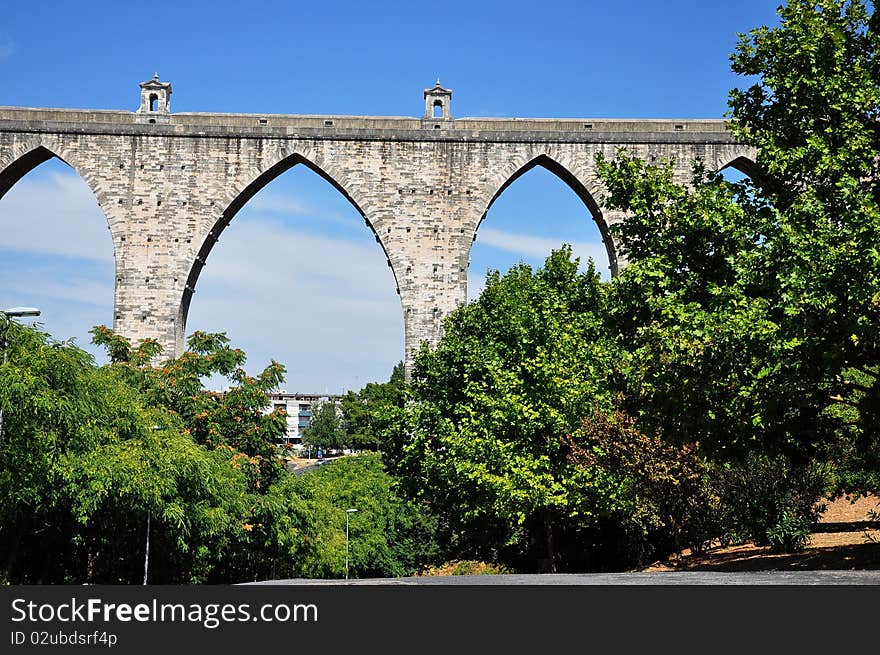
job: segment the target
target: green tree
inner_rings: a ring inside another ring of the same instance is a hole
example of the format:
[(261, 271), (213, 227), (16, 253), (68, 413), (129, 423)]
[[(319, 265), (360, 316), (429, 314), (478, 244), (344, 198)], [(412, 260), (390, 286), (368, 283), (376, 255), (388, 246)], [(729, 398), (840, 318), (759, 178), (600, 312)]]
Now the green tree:
[(878, 33), (863, 3), (831, 0), (816, 3), (798, 0), (780, 9), (781, 26), (759, 29), (742, 38), (733, 60), (734, 71), (759, 78), (748, 90), (731, 92), (732, 130), (758, 149), (754, 181), (731, 185), (697, 167), (690, 185), (673, 184), (670, 167), (654, 167), (622, 154), (612, 163), (599, 158), (600, 172), (610, 191), (609, 204), (631, 215), (617, 230), (618, 245), (630, 264), (615, 283), (617, 330), (635, 347), (636, 377), (632, 399), (648, 422), (661, 422), (665, 432), (700, 439), (716, 453), (772, 449), (801, 460), (815, 456), (841, 434), (841, 414), (828, 411), (836, 402), (854, 407), (863, 438), (876, 441), (880, 271), (878, 200), (880, 196), (880, 106)]
[[(242, 368), (246, 356), (242, 350), (231, 347), (226, 335), (196, 332), (187, 339), (188, 349), (179, 357), (156, 363), (159, 347), (154, 341), (144, 341), (133, 347), (129, 341), (101, 325), (92, 331), (94, 343), (107, 346), (113, 360), (110, 369), (121, 379), (138, 390), (148, 405), (168, 412), (180, 422), (184, 433), (214, 456), (243, 481), (244, 487), (235, 487), (234, 522), (223, 540), (213, 548), (204, 547), (202, 579), (207, 582), (233, 582), (270, 577), (267, 551), (275, 541), (276, 526), (271, 519), (279, 514), (277, 499), (267, 492), (284, 474), (286, 470), (274, 444), (286, 430), (286, 420), (281, 410), (267, 411), (270, 405), (267, 394), (283, 381), (284, 367), (273, 361), (257, 376), (250, 376)], [(225, 377), (230, 384), (223, 393), (204, 389), (203, 379), (217, 375)]]
[[(880, 35), (880, 17), (875, 8), (862, 0), (795, 0), (780, 9), (780, 27), (760, 28), (742, 36), (733, 60), (733, 71), (758, 78), (750, 88), (731, 92), (732, 127), (738, 136), (757, 147), (758, 194), (775, 210), (764, 231), (766, 243), (757, 279), (767, 286), (783, 312), (779, 321), (783, 338), (801, 342), (797, 358), (801, 371), (813, 378), (821, 376), (827, 396), (839, 405), (825, 413), (848, 443), (836, 453), (847, 457), (843, 467), (877, 471), (880, 455), (880, 252)], [(878, 489), (880, 480), (869, 474), (860, 481)]]
[(209, 543), (221, 547), (229, 533), (237, 528), (237, 490), (244, 490), (244, 482), (225, 460), (192, 443), (175, 414), (145, 405), (141, 396), (108, 368), (95, 366), (91, 356), (69, 342), (55, 342), (44, 332), (12, 324), (9, 335), (8, 362), (0, 368), (0, 402), (5, 412), (0, 450), (0, 553), (5, 581), (16, 583), (139, 582), (143, 576), (147, 516), (151, 516), (151, 535), (154, 542), (150, 581), (188, 582), (199, 580), (207, 561), (204, 556)]
[[(758, 29), (743, 37), (732, 59), (734, 71), (758, 78), (750, 88), (731, 92), (732, 130), (758, 150), (753, 180), (730, 184), (696, 165), (689, 184), (674, 183), (671, 165), (650, 166), (622, 152), (612, 162), (598, 157), (599, 172), (609, 191), (608, 205), (628, 212), (628, 218), (614, 229), (618, 247), (630, 264), (613, 283), (610, 304), (613, 327), (629, 354), (622, 369), (627, 407), (647, 432), (682, 441), (698, 440), (711, 458), (737, 466), (748, 457), (784, 462), (790, 480), (805, 479), (816, 462), (831, 461), (842, 469), (876, 470), (878, 459), (878, 336), (880, 332), (880, 257), (878, 253), (880, 181), (880, 99), (877, 19), (861, 2), (797, 0), (780, 9), (780, 27)], [(847, 475), (848, 481), (866, 485), (871, 476)], [(800, 518), (788, 516), (786, 524), (802, 530)], [(801, 498), (791, 507), (812, 507)], [(796, 543), (776, 533), (779, 543)]]
[(308, 427), (302, 431), (302, 443), (320, 448), (337, 450), (345, 448), (349, 442), (349, 436), (346, 430), (342, 410), (339, 403), (333, 400), (328, 400), (312, 405), (312, 417)]
[(368, 383), (358, 392), (350, 391), (341, 398), (341, 406), (349, 442), (353, 448), (374, 450), (378, 448), (387, 423), (387, 409), (395, 407), (401, 407), (405, 399), (405, 378), (403, 362), (399, 362), (394, 368), (388, 382), (382, 383)]
[(402, 498), (396, 488), (398, 483), (385, 471), (380, 454), (371, 453), (343, 459), (300, 475), (285, 476), (270, 492), (277, 500), (281, 515), (276, 517), (275, 572), (277, 577), (341, 578), (345, 575), (345, 509), (354, 508), (359, 512), (350, 514), (349, 567), (351, 577), (382, 577), (410, 575), (431, 561), (436, 553), (435, 535), (436, 521), (424, 507)]
[(610, 192), (608, 203), (629, 213), (626, 221), (616, 229), (618, 247), (629, 263), (611, 285), (609, 321), (627, 355), (621, 359), (627, 409), (649, 433), (682, 443), (698, 441), (707, 455), (722, 459), (741, 457), (756, 449), (806, 456), (822, 438), (815, 430), (827, 394), (819, 378), (798, 366), (801, 341), (780, 334), (780, 321), (785, 312), (764, 284), (753, 283), (754, 270), (762, 268), (761, 253), (768, 246), (761, 229), (763, 211), (753, 206), (746, 185), (732, 185), (696, 166), (690, 185), (674, 182), (671, 165), (654, 166), (620, 152), (614, 162), (598, 157), (598, 169)]
[[(268, 393), (283, 381), (284, 366), (274, 361), (256, 376), (249, 376), (242, 367), (247, 357), (243, 351), (231, 347), (225, 334), (194, 333), (187, 339), (187, 349), (181, 356), (153, 365), (159, 351), (157, 342), (147, 340), (133, 347), (128, 340), (102, 325), (92, 330), (94, 344), (106, 346), (112, 358), (112, 366), (124, 380), (141, 391), (150, 405), (166, 409), (179, 418), (188, 434), (198, 443), (212, 449), (224, 449), (234, 454), (238, 466), (246, 470), (254, 490), (266, 490), (284, 468), (274, 446), (286, 430), (286, 421), (282, 411), (265, 412), (269, 406)], [(203, 379), (216, 375), (223, 376), (230, 384), (223, 393), (204, 389)]]
[(617, 356), (615, 345), (603, 331), (604, 286), (591, 263), (586, 273), (578, 273), (578, 261), (570, 259), (571, 249), (566, 247), (549, 255), (544, 268), (536, 271), (521, 263), (502, 276), (492, 271), (479, 299), (454, 311), (444, 323), (444, 335), (435, 349), (422, 347), (412, 368), (412, 399), (398, 414), (385, 448), (393, 472), (404, 477), (409, 493), (426, 500), (450, 522), (453, 554), (492, 560), (503, 552), (538, 548), (551, 571), (557, 564), (556, 532), (571, 514), (571, 501), (566, 482), (570, 474), (565, 439), (592, 408), (610, 408), (613, 400), (607, 383)]
[(571, 548), (581, 559), (580, 569), (633, 567), (688, 547), (697, 552), (703, 551), (720, 531), (720, 502), (710, 484), (708, 463), (700, 456), (697, 444), (671, 445), (658, 436), (648, 436), (637, 428), (634, 420), (619, 409), (613, 412), (596, 411), (584, 417), (579, 430), (568, 438), (568, 460), (573, 466), (567, 485), (571, 491), (573, 515), (593, 519), (598, 529), (593, 530), (591, 548), (584, 548), (582, 541)]

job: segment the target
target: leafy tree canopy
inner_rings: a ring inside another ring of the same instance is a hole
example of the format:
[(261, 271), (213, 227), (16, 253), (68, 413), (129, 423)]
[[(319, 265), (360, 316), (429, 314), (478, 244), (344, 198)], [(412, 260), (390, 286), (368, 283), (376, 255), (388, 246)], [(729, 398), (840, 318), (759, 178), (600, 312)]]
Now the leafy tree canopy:
[(349, 436), (346, 430), (344, 419), (340, 403), (334, 400), (328, 400), (312, 405), (312, 417), (308, 427), (303, 430), (302, 437), (303, 444), (310, 445), (320, 448), (337, 450), (345, 448), (349, 443)]
[(220, 549), (228, 533), (238, 529), (238, 489), (244, 489), (244, 479), (221, 457), (201, 449), (186, 435), (179, 418), (163, 408), (147, 406), (140, 395), (108, 368), (96, 367), (90, 355), (69, 342), (54, 342), (47, 333), (13, 324), (9, 326), (8, 362), (0, 368), (0, 405), (4, 409), (0, 453), (0, 553), (5, 581), (20, 583), (102, 582), (127, 584), (142, 579), (147, 515), (152, 515), (153, 536), (163, 547), (154, 551), (153, 570), (159, 580), (190, 582), (205, 562), (201, 545), (211, 542)]
[(444, 335), (435, 349), (423, 347), (415, 361), (412, 376), (412, 402), (399, 412), (395, 437), (386, 446), (389, 463), (407, 480), (411, 492), (428, 500), (452, 522), (464, 553), (493, 558), (488, 549), (539, 541), (553, 567), (555, 562), (554, 525), (571, 512), (565, 437), (577, 429), (581, 418), (594, 408), (613, 405), (607, 382), (615, 368), (616, 344), (605, 335), (601, 315), (606, 290), (592, 264), (581, 274), (568, 246), (550, 254), (543, 269), (535, 270), (521, 263), (504, 275), (491, 271), (481, 297), (451, 313), (444, 325)]
[(674, 179), (671, 165), (650, 166), (622, 152), (612, 162), (599, 157), (599, 171), (609, 191), (608, 205), (628, 212), (628, 219), (612, 230), (629, 265), (614, 282), (611, 305), (615, 328), (633, 354), (626, 372), (628, 407), (648, 429), (682, 441), (699, 440), (710, 455), (721, 459), (740, 458), (751, 452), (780, 453), (802, 464), (814, 458), (843, 458), (870, 468), (878, 453), (880, 294), (880, 169), (880, 37), (876, 18), (863, 2), (838, 0), (793, 1), (780, 9), (780, 25), (744, 34), (732, 59), (734, 71), (757, 78), (751, 87), (730, 93), (731, 129), (744, 141), (758, 148), (752, 179), (732, 185), (696, 166), (691, 180)]
[(402, 406), (405, 401), (405, 378), (403, 362), (399, 362), (394, 368), (388, 382), (367, 384), (358, 392), (350, 391), (341, 398), (341, 406), (349, 442), (354, 449), (378, 449), (386, 423), (386, 415), (389, 408)]
[[(113, 367), (123, 379), (141, 391), (150, 405), (167, 409), (178, 418), (195, 441), (210, 448), (220, 448), (239, 455), (236, 462), (248, 472), (253, 488), (265, 490), (280, 473), (282, 467), (275, 445), (286, 431), (286, 421), (282, 411), (265, 412), (269, 405), (267, 394), (283, 381), (284, 366), (274, 361), (257, 376), (249, 376), (242, 367), (245, 360), (244, 352), (229, 346), (229, 339), (223, 334), (193, 333), (187, 340), (187, 349), (181, 356), (153, 365), (159, 351), (156, 342), (147, 339), (134, 348), (128, 340), (102, 325), (92, 330), (93, 342), (107, 347), (112, 359)], [(224, 376), (231, 384), (223, 393), (204, 389), (203, 380), (213, 375)]]

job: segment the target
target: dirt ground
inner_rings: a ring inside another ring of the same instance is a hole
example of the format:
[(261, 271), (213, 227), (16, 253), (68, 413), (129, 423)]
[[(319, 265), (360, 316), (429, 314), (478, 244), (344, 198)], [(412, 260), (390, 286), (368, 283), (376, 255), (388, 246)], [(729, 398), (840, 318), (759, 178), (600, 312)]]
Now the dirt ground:
[(313, 465), (316, 461), (316, 457), (307, 458), (290, 456), (286, 458), (287, 462), (288, 469), (292, 470), (306, 466)]
[(872, 520), (871, 511), (880, 512), (880, 497), (870, 496), (852, 502), (845, 497), (829, 503), (813, 533), (810, 544), (803, 552), (792, 554), (772, 554), (768, 548), (747, 544), (726, 547), (714, 546), (702, 555), (693, 555), (688, 549), (664, 561), (654, 563), (640, 570), (647, 571), (748, 571), (771, 570), (873, 570), (880, 569), (880, 521)]

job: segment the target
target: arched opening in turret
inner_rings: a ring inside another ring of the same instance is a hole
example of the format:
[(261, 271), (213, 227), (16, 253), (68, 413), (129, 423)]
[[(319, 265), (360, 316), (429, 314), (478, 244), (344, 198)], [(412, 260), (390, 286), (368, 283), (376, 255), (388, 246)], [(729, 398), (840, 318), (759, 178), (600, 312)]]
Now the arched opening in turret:
[(616, 266), (614, 254), (607, 228), (600, 209), (588, 190), (569, 171), (549, 157), (540, 156), (522, 167), (503, 184), (490, 203), (474, 237), (468, 268), (468, 300), (474, 300), (482, 290), (488, 269), (496, 269), (504, 273), (517, 263), (523, 262), (535, 268), (542, 267), (547, 256), (564, 244), (571, 244), (574, 256), (579, 257), (581, 270), (585, 270), (590, 258), (604, 279), (609, 279)]
[(283, 364), (287, 370), (284, 388), (291, 393), (337, 394), (362, 388), (369, 381), (386, 381), (404, 352), (403, 314), (395, 277), (377, 236), (352, 198), (329, 174), (307, 159), (293, 155), (257, 178), (231, 203), (202, 246), (188, 279), (180, 310), (187, 335), (195, 331), (226, 332), (233, 345), (248, 353), (247, 372), (256, 374), (273, 359)]
[(43, 147), (38, 147), (20, 157), (0, 173), (0, 309), (16, 306), (38, 307), (42, 314), (36, 319), (16, 319), (22, 322), (37, 322), (57, 340), (74, 339), (76, 345), (91, 353), (98, 363), (106, 363), (108, 358), (104, 349), (92, 345), (89, 331), (98, 324), (113, 326), (114, 280), (114, 249), (106, 218), (89, 186), (74, 169)]

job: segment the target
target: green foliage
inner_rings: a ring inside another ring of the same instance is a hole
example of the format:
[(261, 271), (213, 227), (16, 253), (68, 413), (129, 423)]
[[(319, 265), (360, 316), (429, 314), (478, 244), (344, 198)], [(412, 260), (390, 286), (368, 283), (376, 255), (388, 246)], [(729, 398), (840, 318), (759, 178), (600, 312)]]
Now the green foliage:
[[(249, 580), (269, 573), (265, 567), (266, 553), (276, 541), (274, 520), (285, 510), (269, 492), (271, 487), (284, 473), (283, 463), (274, 445), (287, 429), (283, 411), (266, 412), (269, 406), (267, 394), (283, 381), (284, 367), (274, 361), (255, 377), (244, 372), (245, 352), (231, 347), (225, 334), (193, 333), (187, 340), (187, 350), (179, 357), (156, 363), (156, 348), (148, 340), (135, 348), (106, 327), (100, 326), (92, 331), (94, 343), (108, 346), (113, 358), (111, 369), (119, 378), (138, 390), (146, 403), (169, 413), (182, 427), (184, 434), (212, 455), (238, 482), (219, 495), (218, 502), (225, 494), (232, 500), (228, 529), (216, 543), (199, 545), (203, 581), (222, 582)], [(223, 393), (206, 390), (202, 380), (213, 375), (223, 376), (231, 383)]]
[[(154, 365), (156, 351), (153, 342), (145, 342), (133, 349), (127, 340), (102, 325), (92, 330), (94, 343), (108, 348), (112, 358), (112, 367), (122, 379), (140, 391), (149, 405), (169, 411), (179, 419), (187, 432), (198, 443), (212, 449), (223, 449), (231, 453), (236, 467), (246, 472), (253, 491), (265, 490), (280, 474), (282, 466), (274, 445), (286, 431), (286, 422), (283, 412), (276, 410), (268, 414), (264, 411), (269, 405), (267, 394), (283, 381), (284, 367), (274, 361), (257, 376), (249, 376), (241, 367), (245, 360), (244, 352), (229, 346), (229, 339), (223, 334), (193, 333), (187, 341), (188, 350), (179, 357)], [(204, 389), (202, 379), (213, 375), (223, 375), (232, 384), (222, 393)]]
[(769, 546), (776, 552), (795, 552), (804, 548), (824, 507), (820, 501), (829, 491), (829, 471), (827, 466), (815, 463), (794, 464), (782, 456), (770, 457), (753, 453), (745, 461), (719, 467), (713, 476), (721, 507), (721, 527), (726, 540), (736, 542), (750, 540), (758, 545)]
[(224, 535), (235, 528), (235, 488), (243, 486), (239, 476), (223, 460), (195, 445), (182, 429), (177, 417), (159, 408), (147, 408), (139, 394), (108, 369), (96, 367), (90, 355), (71, 344), (55, 342), (43, 331), (10, 325), (8, 361), (0, 370), (0, 402), (4, 409), (2, 442), (0, 446), (0, 556), (5, 564), (3, 579), (16, 583), (106, 582), (127, 584), (142, 579), (147, 514), (152, 514), (155, 545), (152, 568), (157, 580), (186, 582), (196, 580), (206, 563), (196, 547), (201, 543), (223, 544)]
[(287, 508), (283, 522), (277, 521), (276, 539), (275, 576), (337, 578), (345, 576), (345, 537), (346, 509), (354, 508), (359, 511), (349, 515), (349, 577), (381, 577), (410, 575), (431, 560), (436, 554), (435, 536), (436, 522), (423, 508), (399, 497), (394, 479), (385, 471), (380, 454), (371, 453), (341, 458), (328, 465), (300, 475), (287, 475), (273, 488), (271, 494)]
[(376, 450), (379, 446), (381, 437), (387, 426), (387, 414), (389, 409), (402, 406), (405, 399), (405, 379), (403, 362), (399, 362), (394, 368), (389, 381), (384, 383), (369, 383), (358, 392), (350, 391), (342, 397), (341, 404), (348, 441), (352, 448), (360, 450), (365, 449)]
[[(573, 489), (574, 511), (581, 515), (602, 517), (607, 525), (614, 524), (621, 536), (618, 543), (609, 543), (599, 546), (614, 552), (622, 565), (633, 566), (644, 563), (651, 557), (663, 556), (686, 547), (701, 551), (718, 532), (711, 509), (716, 503), (706, 482), (707, 466), (694, 443), (676, 447), (665, 442), (661, 438), (648, 436), (637, 429), (633, 420), (618, 410), (612, 413), (595, 412), (583, 420), (580, 430), (569, 438), (569, 460), (574, 466), (569, 484)], [(596, 480), (601, 480), (601, 494), (595, 494)]]
[(614, 283), (610, 305), (616, 329), (632, 354), (625, 362), (626, 406), (644, 428), (683, 442), (697, 440), (711, 457), (733, 461), (750, 452), (780, 453), (800, 461), (835, 458), (850, 480), (871, 479), (855, 471), (876, 469), (880, 461), (878, 361), (880, 326), (880, 210), (880, 121), (878, 33), (862, 3), (829, 0), (817, 3), (798, 0), (781, 9), (779, 28), (761, 28), (742, 38), (732, 63), (735, 71), (759, 78), (750, 89), (731, 92), (732, 129), (742, 139), (758, 148), (754, 181), (730, 184), (696, 165), (690, 181), (676, 180), (669, 162), (656, 168), (620, 152), (614, 161), (598, 160), (600, 174), (609, 189), (609, 205), (628, 212), (628, 218), (614, 230), (629, 264)]
[[(344, 574), (344, 508), (354, 505), (361, 511), (352, 517), (352, 575), (408, 575), (434, 558), (436, 522), (420, 506), (401, 500), (378, 455), (347, 459), (299, 478), (275, 466), (275, 454), (266, 448), (283, 428), (283, 414), (265, 414), (267, 389), (277, 384), (281, 369), (274, 364), (256, 379), (239, 370), (245, 354), (229, 347), (223, 335), (194, 334), (189, 341), (190, 350), (177, 359), (153, 366), (156, 351), (150, 342), (135, 348), (105, 328), (95, 328), (96, 341), (109, 346), (115, 363), (97, 368), (89, 355), (71, 344), (53, 342), (47, 334), (12, 324), (9, 336), (9, 362), (0, 369), (0, 405), (4, 410), (0, 474), (0, 559), (6, 565), (1, 579), (14, 583), (139, 583), (143, 578), (148, 516), (150, 520), (149, 583), (227, 583), (295, 575), (339, 577)], [(201, 378), (216, 372), (230, 376), (237, 384), (224, 395), (203, 390)]]
[(608, 205), (629, 213), (627, 219), (612, 229), (628, 265), (611, 286), (610, 316), (627, 354), (621, 368), (625, 406), (644, 430), (683, 443), (698, 440), (705, 454), (732, 467), (720, 480), (722, 520), (733, 532), (780, 549), (801, 549), (814, 519), (813, 506), (825, 489), (824, 477), (811, 472), (814, 461), (832, 465), (839, 489), (876, 489), (880, 459), (880, 250), (880, 85), (880, 34), (864, 3), (845, 0), (793, 1), (780, 9), (780, 25), (744, 34), (732, 59), (734, 72), (757, 77), (752, 87), (730, 93), (731, 128), (740, 139), (758, 148), (752, 181), (730, 184), (695, 164), (689, 181), (675, 178), (671, 161), (653, 167), (621, 151), (613, 161), (598, 157), (599, 172), (609, 191)]
[[(850, 476), (876, 488), (876, 476), (859, 476), (854, 470), (875, 471), (880, 463), (880, 384), (880, 250), (880, 64), (880, 20), (875, 8), (860, 0), (793, 1), (780, 9), (780, 26), (772, 29), (764, 27), (742, 36), (732, 60), (734, 72), (758, 77), (749, 89), (732, 91), (730, 101), (734, 132), (758, 148), (757, 164), (760, 195), (775, 209), (775, 220), (766, 227), (766, 249), (762, 254), (763, 278), (780, 310), (780, 335), (803, 343), (794, 354), (800, 370), (810, 379), (819, 377), (827, 391), (826, 402), (816, 405), (838, 428), (838, 436), (851, 443), (837, 449), (835, 454), (854, 454), (856, 461), (843, 464)], [(838, 404), (836, 411), (827, 411), (828, 398)]]
[(609, 407), (612, 401), (606, 382), (611, 374), (618, 351), (604, 333), (602, 319), (604, 288), (592, 265), (581, 275), (568, 246), (549, 255), (544, 268), (536, 271), (521, 263), (502, 276), (492, 271), (480, 298), (450, 314), (444, 325), (444, 336), (434, 350), (424, 347), (414, 362), (411, 402), (397, 412), (385, 448), (392, 472), (401, 475), (410, 494), (426, 500), (450, 522), (450, 549), (477, 559), (495, 559), (501, 550), (542, 549), (551, 569), (556, 565), (554, 529), (570, 515), (572, 503), (566, 483), (570, 466), (566, 459), (565, 437), (578, 428), (581, 417), (594, 407)]
[(764, 269), (762, 254), (767, 245), (760, 226), (765, 210), (753, 205), (744, 185), (732, 185), (696, 166), (689, 185), (673, 182), (671, 166), (654, 167), (621, 152), (613, 162), (598, 158), (599, 169), (611, 192), (609, 203), (632, 214), (618, 230), (620, 249), (630, 261), (612, 285), (610, 318), (628, 355), (622, 362), (626, 407), (645, 429), (679, 442), (699, 441), (705, 453), (720, 459), (739, 457), (755, 449), (785, 452), (806, 451), (833, 435), (833, 427), (822, 422), (821, 410), (829, 395), (817, 368), (803, 365), (803, 338), (782, 333), (784, 313), (767, 280), (757, 285), (752, 279)]
[(349, 436), (346, 430), (342, 410), (338, 402), (330, 400), (312, 405), (313, 414), (309, 426), (302, 431), (302, 443), (320, 448), (337, 450), (345, 448), (349, 442)]

